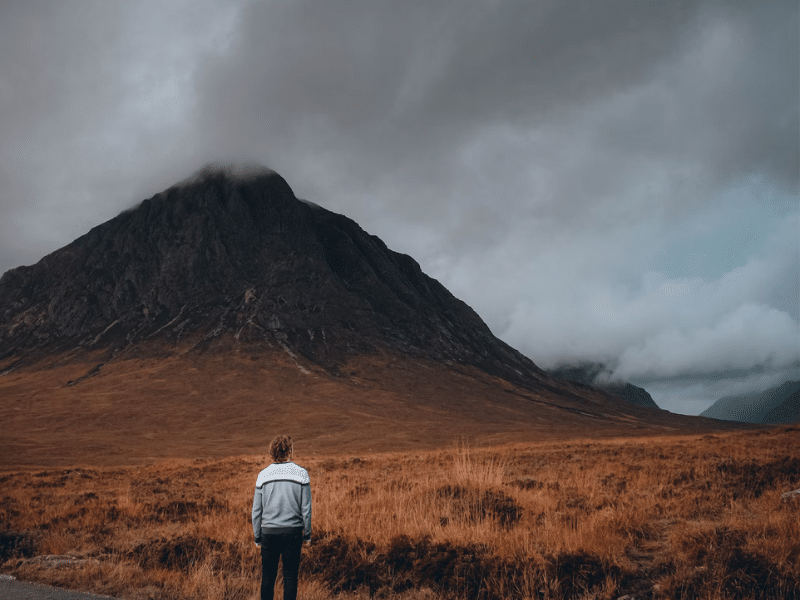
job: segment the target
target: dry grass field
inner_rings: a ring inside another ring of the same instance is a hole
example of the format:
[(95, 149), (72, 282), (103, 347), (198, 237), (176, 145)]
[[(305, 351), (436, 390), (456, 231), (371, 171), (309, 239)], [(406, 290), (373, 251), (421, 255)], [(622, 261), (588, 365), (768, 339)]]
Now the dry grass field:
[(306, 456), (331, 452), (374, 453), (433, 450), (456, 444), (462, 435), (481, 447), (501, 443), (593, 437), (612, 437), (745, 429), (749, 426), (681, 415), (635, 406), (586, 386), (551, 380), (541, 390), (531, 391), (464, 365), (428, 362), (392, 355), (370, 355), (351, 360), (336, 377), (307, 361), (299, 364), (284, 352), (251, 354), (235, 351), (194, 355), (183, 347), (176, 356), (113, 360), (99, 369), (97, 356), (76, 360), (53, 358), (25, 368), (0, 361), (0, 470), (41, 467), (62, 468), (135, 465), (177, 458), (219, 459), (260, 452), (266, 417), (271, 431), (285, 431), (303, 443)]
[[(309, 600), (385, 598), (410, 599), (559, 599), (674, 598), (699, 600), (797, 598), (800, 592), (800, 499), (782, 501), (780, 493), (800, 487), (799, 427), (693, 435), (544, 442), (491, 447), (364, 455), (312, 456), (297, 446), (295, 458), (312, 476), (314, 543), (302, 556), (300, 597)], [(252, 541), (249, 513), (255, 476), (265, 463), (265, 457), (247, 456), (208, 461), (170, 460), (143, 466), (8, 472), (0, 476), (0, 571), (28, 579), (130, 599), (257, 599), (260, 557)], [(42, 559), (44, 555), (70, 555), (72, 560)]]

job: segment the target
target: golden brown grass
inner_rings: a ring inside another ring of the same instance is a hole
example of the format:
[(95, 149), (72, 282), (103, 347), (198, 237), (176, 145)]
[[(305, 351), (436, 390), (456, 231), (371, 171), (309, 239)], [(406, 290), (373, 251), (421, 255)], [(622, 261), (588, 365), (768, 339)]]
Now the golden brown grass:
[(518, 441), (571, 439), (577, 436), (610, 437), (737, 430), (751, 426), (680, 415), (635, 406), (600, 391), (554, 380), (543, 381), (541, 389), (531, 391), (464, 365), (423, 362), (404, 356), (370, 355), (351, 360), (336, 376), (307, 361), (302, 371), (281, 347), (274, 353), (244, 351), (197, 354), (182, 346), (166, 357), (115, 359), (96, 371), (102, 355), (73, 360), (58, 356), (28, 367), (13, 367), (13, 359), (0, 362), (0, 470), (47, 465), (51, 468), (134, 465), (176, 458), (221, 458), (259, 453), (265, 423), (252, 415), (269, 415), (270, 430), (287, 433), (303, 446), (306, 455), (336, 451), (350, 453), (431, 450), (455, 444), (461, 434), (481, 446)]
[[(797, 426), (779, 429), (705, 435), (519, 444), (479, 449), (463, 445), (445, 451), (303, 458), (300, 446), (295, 457), (312, 475), (315, 538), (312, 548), (304, 550), (299, 597), (314, 600), (367, 597), (430, 600), (442, 598), (518, 599), (635, 597), (716, 600), (740, 598), (797, 598), (800, 594), (800, 499), (781, 502), (780, 493), (800, 487)], [(239, 457), (212, 461), (166, 461), (143, 467), (79, 469), (8, 473), (0, 478), (1, 571), (24, 578), (131, 599), (256, 599), (261, 567), (248, 522), (253, 483), (265, 457)], [(28, 559), (36, 555), (66, 554), (96, 559), (77, 567), (54, 569)]]

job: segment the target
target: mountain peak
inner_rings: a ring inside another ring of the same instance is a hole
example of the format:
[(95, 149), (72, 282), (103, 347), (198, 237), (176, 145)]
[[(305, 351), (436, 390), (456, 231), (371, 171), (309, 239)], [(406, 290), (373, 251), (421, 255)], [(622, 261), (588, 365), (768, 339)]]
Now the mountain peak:
[(275, 176), (281, 177), (275, 171), (265, 166), (253, 163), (214, 163), (212, 162), (205, 165), (177, 185), (183, 185), (202, 181), (218, 177), (222, 177), (233, 180), (243, 182), (261, 178), (267, 178)]
[(276, 172), (264, 166), (245, 163), (237, 164), (213, 164), (209, 163), (190, 176), (150, 199), (144, 201), (134, 209), (126, 212), (133, 212), (142, 207), (173, 213), (179, 219), (191, 213), (224, 213), (232, 219), (257, 222), (260, 226), (269, 228), (284, 227), (285, 214), (290, 213), (295, 221), (298, 217), (299, 204), (288, 182)]

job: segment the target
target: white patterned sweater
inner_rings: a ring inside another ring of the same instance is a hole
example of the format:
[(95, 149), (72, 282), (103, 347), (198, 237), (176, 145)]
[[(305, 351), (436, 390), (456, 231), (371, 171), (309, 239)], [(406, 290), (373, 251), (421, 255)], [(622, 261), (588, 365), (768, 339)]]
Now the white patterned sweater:
[(310, 479), (306, 470), (292, 462), (285, 463), (273, 463), (259, 473), (256, 484), (251, 517), (255, 541), (260, 544), (261, 535), (288, 533), (302, 529), (305, 540), (311, 539), (311, 502)]

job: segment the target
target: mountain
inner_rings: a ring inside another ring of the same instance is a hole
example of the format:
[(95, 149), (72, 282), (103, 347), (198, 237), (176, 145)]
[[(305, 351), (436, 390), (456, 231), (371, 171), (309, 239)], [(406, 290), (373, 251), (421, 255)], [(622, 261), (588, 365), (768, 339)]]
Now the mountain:
[(512, 381), (532, 385), (544, 375), (530, 360), (492, 335), (478, 315), (423, 272), (411, 257), (393, 252), (377, 237), (366, 234), (354, 221), (307, 202), (298, 201), (282, 176), (264, 169), (245, 176), (234, 176), (226, 169), (208, 167), (195, 176), (103, 224), (32, 266), (10, 270), (0, 280), (0, 297), (4, 309), (0, 322), (0, 359), (18, 355), (23, 363), (47, 353), (108, 349), (108, 358), (156, 344), (166, 347), (191, 338), (194, 350), (227, 348), (234, 339), (237, 343), (286, 348), (334, 373), (352, 356), (387, 349), (408, 356), (469, 364)]
[(32, 265), (9, 270), (0, 282), (0, 465), (127, 463), (166, 457), (209, 457), (259, 452), (276, 431), (294, 435), (298, 448), (326, 453), (440, 447), (465, 438), (477, 443), (602, 434), (615, 435), (733, 427), (715, 422), (646, 409), (621, 401), (617, 395), (551, 377), (526, 357), (494, 336), (476, 312), (423, 272), (413, 258), (392, 251), (348, 218), (296, 197), (285, 179), (267, 168), (206, 167), (188, 179), (122, 213)]
[(778, 424), (797, 423), (800, 419), (800, 382), (790, 382), (799, 387), (771, 410), (761, 419), (761, 423), (770, 424)]
[(603, 363), (583, 362), (574, 365), (566, 364), (546, 371), (552, 376), (561, 379), (594, 387), (606, 391), (619, 397), (631, 404), (652, 408), (659, 408), (648, 392), (644, 389), (625, 381), (609, 379), (610, 373)]
[(719, 399), (701, 414), (701, 416), (723, 420), (751, 423), (792, 423), (800, 420), (800, 381), (787, 381), (780, 385), (763, 391), (725, 397)]

